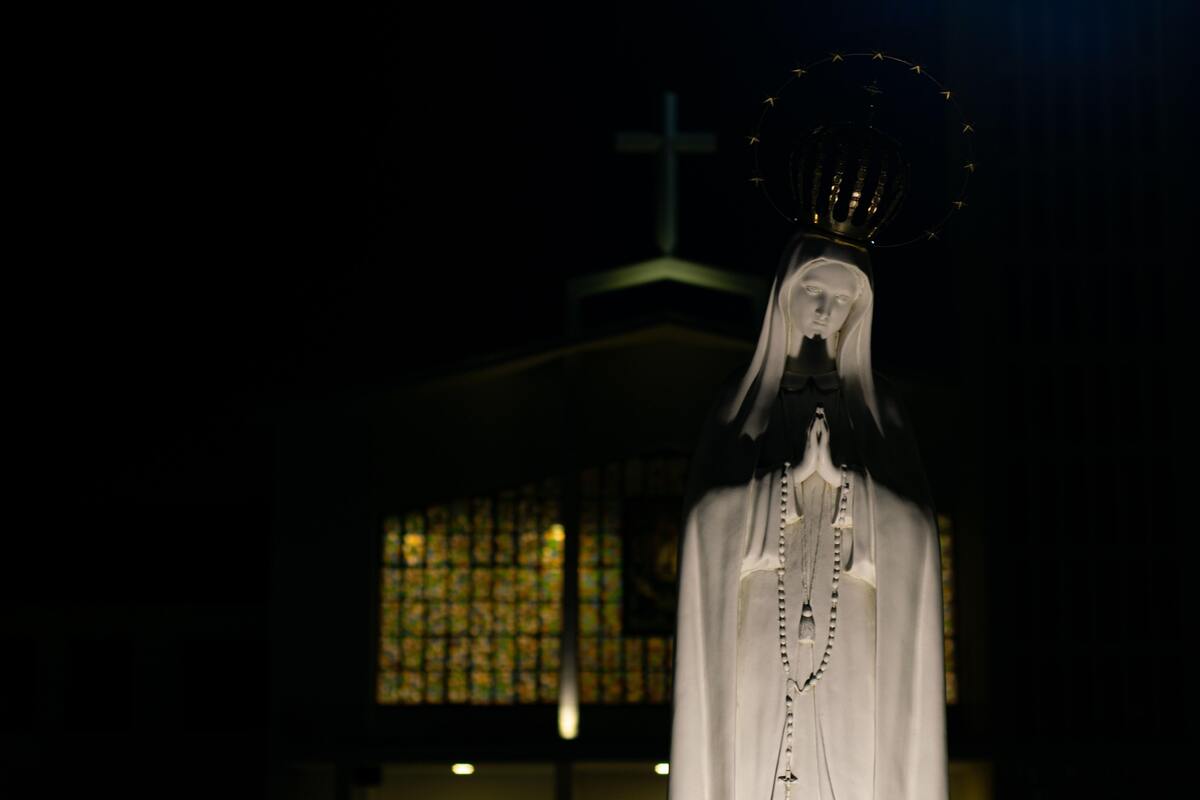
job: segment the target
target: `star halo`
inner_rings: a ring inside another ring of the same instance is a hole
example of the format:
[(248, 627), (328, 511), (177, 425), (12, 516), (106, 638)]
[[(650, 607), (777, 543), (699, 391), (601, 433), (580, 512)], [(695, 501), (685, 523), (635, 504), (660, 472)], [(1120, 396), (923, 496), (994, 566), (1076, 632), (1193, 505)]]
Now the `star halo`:
[[(923, 195), (914, 204), (906, 200), (902, 205), (898, 228), (906, 229), (906, 238), (889, 242), (871, 241), (876, 249), (902, 247), (918, 241), (936, 240), (953, 215), (967, 207), (967, 190), (977, 165), (974, 155), (974, 126), (966, 119), (957, 94), (936, 78), (925, 66), (879, 51), (845, 53), (835, 52), (792, 69), (789, 79), (762, 100), (759, 120), (745, 140), (753, 158), (750, 184), (761, 192), (773, 209), (792, 224), (800, 219), (788, 213), (772, 193), (769, 174), (781, 173), (778, 160), (799, 135), (829, 120), (829, 115), (861, 119), (895, 137), (907, 151), (928, 150), (930, 141), (938, 141), (930, 125), (931, 115), (939, 115), (947, 128), (945, 144), (958, 152), (948, 157), (944, 151), (926, 157), (925, 170), (915, 169), (912, 189)], [(940, 200), (932, 199), (935, 173), (941, 173), (945, 187)], [(810, 102), (820, 89), (833, 93), (820, 102)], [(916, 210), (923, 219), (913, 217)]]

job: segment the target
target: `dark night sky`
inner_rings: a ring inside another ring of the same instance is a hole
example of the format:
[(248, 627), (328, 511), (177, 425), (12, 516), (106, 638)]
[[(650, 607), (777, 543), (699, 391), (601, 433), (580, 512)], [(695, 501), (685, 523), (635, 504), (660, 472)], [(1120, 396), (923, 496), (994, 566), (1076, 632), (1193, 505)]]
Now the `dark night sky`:
[[(563, 277), (653, 256), (651, 197), (635, 194), (653, 173), (649, 160), (613, 155), (613, 132), (657, 126), (661, 90), (679, 91), (683, 127), (713, 131), (721, 137), (721, 157), (685, 159), (682, 255), (730, 267), (769, 272), (784, 229), (745, 189), (739, 138), (755, 119), (762, 94), (779, 83), (796, 58), (823, 54), (831, 41), (853, 49), (886, 39), (900, 52), (938, 54), (942, 23), (935, 4), (917, 3), (871, 15), (866, 30), (838, 30), (861, 15), (778, 3), (750, 5), (627, 3), (570, 12), (505, 5), (293, 21), (274, 30), (276, 42), (234, 35), (229, 52), (196, 53), (208, 37), (185, 38), (183, 54), (169, 40), (93, 79), (116, 90), (93, 99), (108, 121), (100, 135), (84, 143), (81, 205), (98, 206), (85, 216), (105, 245), (129, 254), (75, 288), (83, 321), (118, 323), (90, 326), (94, 347), (124, 350), (123, 364), (140, 371), (146, 330), (162, 331), (150, 348), (176, 351), (170, 370), (186, 373), (190, 384), (206, 369), (222, 386), (374, 381), (461, 356), (556, 335)], [(455, 313), (478, 319), (477, 333), (430, 333)], [(549, 308), (547, 313), (518, 313), (525, 299)], [(154, 56), (166, 60), (168, 69), (144, 74)]]
[[(50, 237), (80, 262), (67, 281), (44, 276), (59, 323), (45, 330), (59, 357), (35, 366), (55, 386), (38, 411), (52, 410), (85, 451), (74, 463), (100, 493), (188, 494), (201, 469), (218, 493), (254, 491), (245, 449), (255, 409), (326, 391), (385, 384), (462, 359), (552, 340), (560, 334), (564, 278), (653, 256), (653, 164), (612, 152), (615, 131), (657, 128), (663, 89), (679, 92), (681, 128), (717, 132), (720, 155), (682, 159), (680, 256), (768, 275), (787, 229), (744, 184), (748, 171), (738, 140), (755, 120), (764, 90), (777, 86), (797, 58), (814, 58), (833, 46), (865, 49), (884, 41), (893, 52), (938, 57), (943, 22), (934, 3), (884, 5), (868, 17), (833, 6), (800, 10), (797, 4), (629, 3), (574, 8), (509, 4), (254, 20), (243, 28), (233, 16), (171, 21), (167, 36), (110, 39), (69, 75), (70, 127), (52, 132), (67, 164), (55, 192), (71, 213)], [(88, 387), (83, 408), (74, 387)]]

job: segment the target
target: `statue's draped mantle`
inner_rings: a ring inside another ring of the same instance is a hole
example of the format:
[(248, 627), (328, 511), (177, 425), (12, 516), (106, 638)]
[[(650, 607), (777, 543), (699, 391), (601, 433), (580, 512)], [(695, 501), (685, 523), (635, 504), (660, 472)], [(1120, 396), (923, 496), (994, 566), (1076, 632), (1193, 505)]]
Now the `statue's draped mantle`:
[[(746, 422), (757, 414), (765, 420), (778, 392), (783, 356), (777, 369), (763, 356), (783, 351), (767, 338), (779, 336), (778, 303), (780, 289), (803, 259), (790, 247), (777, 275), (758, 351), (740, 387), (726, 386), (713, 410), (692, 466), (680, 550), (669, 800), (760, 800), (735, 797), (736, 650), (740, 567), (749, 539), (775, 520), (779, 470), (756, 471), (763, 430)], [(875, 745), (874, 799), (883, 800), (946, 800), (948, 793), (940, 553), (935, 520), (921, 476), (910, 473), (921, 469), (899, 406), (886, 390), (871, 399), (881, 431), (874, 439), (867, 438), (867, 404), (860, 404), (853, 420), (866, 464), (854, 472), (852, 545), (844, 566), (847, 572), (876, 586)], [(830, 773), (837, 792), (836, 767)]]

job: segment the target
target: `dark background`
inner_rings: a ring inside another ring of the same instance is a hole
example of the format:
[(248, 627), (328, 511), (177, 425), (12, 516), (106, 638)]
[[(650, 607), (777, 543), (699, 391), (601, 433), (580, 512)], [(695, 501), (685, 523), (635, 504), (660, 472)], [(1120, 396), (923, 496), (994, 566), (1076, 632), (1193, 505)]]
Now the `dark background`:
[[(998, 762), (1000, 797), (1042, 797), (1070, 786), (1102, 793), (1168, 782), (1191, 750), (1195, 691), (1185, 653), (1192, 636), (1187, 598), (1195, 539), (1182, 512), (1191, 457), (1191, 226), (1195, 218), (1194, 3), (1150, 2), (823, 4), (779, 3), (438, 6), (366, 13), (208, 9), (193, 14), (97, 11), (33, 24), (36, 48), (19, 75), (22, 193), (8, 313), (14, 509), (4, 542), (6, 733), (28, 780), (56, 783), (86, 764), (104, 776), (175, 776), (179, 764), (221, 763), (205, 780), (230, 772), (261, 777), (294, 737), (269, 705), (272, 662), (269, 630), (288, 610), (272, 604), (272, 510), (293, 501), (275, 481), (279, 448), (274, 420), (297, 409), (326, 408), (475, 358), (560, 341), (564, 279), (655, 256), (651, 161), (613, 153), (615, 131), (656, 129), (663, 89), (679, 93), (681, 128), (716, 132), (719, 154), (682, 159), (679, 256), (768, 276), (789, 229), (750, 191), (741, 144), (762, 100), (796, 64), (835, 50), (881, 49), (922, 63), (958, 92), (979, 133), (970, 208), (940, 240), (877, 257), (876, 363), (885, 373), (952, 380), (963, 404), (955, 433), (972, 454), (968, 464), (930, 463), (930, 473), (988, 533), (989, 695), (977, 753)], [(166, 711), (142, 707), (128, 676), (142, 657), (123, 629), (186, 629), (182, 655), (161, 671), (181, 705)], [(313, 706), (338, 706), (337, 691), (316, 686)]]

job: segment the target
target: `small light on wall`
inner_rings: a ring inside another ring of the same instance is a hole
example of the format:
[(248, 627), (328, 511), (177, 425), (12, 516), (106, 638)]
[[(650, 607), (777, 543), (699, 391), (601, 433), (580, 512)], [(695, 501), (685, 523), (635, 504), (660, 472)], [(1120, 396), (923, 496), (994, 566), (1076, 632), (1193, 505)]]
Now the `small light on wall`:
[(578, 703), (572, 701), (560, 702), (558, 718), (559, 737), (568, 740), (576, 739), (578, 735), (579, 714)]
[(664, 762), (665, 763), (659, 763), (655, 765), (655, 772), (660, 775), (669, 775), (669, 764)]
[(469, 775), (474, 773), (475, 769), (473, 765), (468, 763), (457, 763), (452, 766), (452, 773), (459, 775)]

